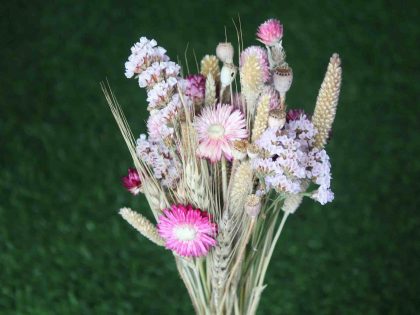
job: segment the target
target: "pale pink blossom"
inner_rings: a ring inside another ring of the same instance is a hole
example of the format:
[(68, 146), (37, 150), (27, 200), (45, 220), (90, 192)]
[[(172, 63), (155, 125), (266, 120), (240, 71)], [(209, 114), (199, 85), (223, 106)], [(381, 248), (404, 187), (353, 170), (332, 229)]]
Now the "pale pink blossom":
[(128, 58), (128, 60), (125, 64), (125, 74), (127, 78), (130, 78), (141, 73), (149, 67), (154, 63), (164, 61), (169, 61), (169, 58), (166, 54), (166, 50), (161, 47), (157, 47), (157, 43), (154, 39), (150, 40), (145, 37), (141, 37), (139, 42), (134, 44), (131, 49), (131, 54)]
[(211, 222), (210, 217), (207, 212), (195, 209), (190, 205), (172, 205), (170, 209), (164, 209), (163, 214), (159, 217), (157, 226), (158, 232), (165, 241), (165, 246), (180, 256), (191, 257), (196, 257), (205, 256), (213, 246), (217, 243), (215, 238), (217, 233), (217, 228), (216, 224)]
[(274, 19), (270, 19), (265, 22), (259, 26), (257, 33), (257, 37), (259, 41), (265, 44), (265, 45), (272, 46), (279, 42), (282, 38), (283, 34), (283, 27), (279, 20)]
[(230, 105), (223, 105), (219, 104), (216, 108), (208, 107), (204, 108), (200, 116), (196, 118), (195, 125), (198, 135), (199, 144), (197, 154), (201, 157), (208, 158), (213, 162), (220, 161), (223, 155), (227, 160), (232, 160), (232, 153), (231, 146), (233, 141), (247, 138), (248, 134), (246, 127), (246, 123), (243, 115), (240, 111), (236, 110)]

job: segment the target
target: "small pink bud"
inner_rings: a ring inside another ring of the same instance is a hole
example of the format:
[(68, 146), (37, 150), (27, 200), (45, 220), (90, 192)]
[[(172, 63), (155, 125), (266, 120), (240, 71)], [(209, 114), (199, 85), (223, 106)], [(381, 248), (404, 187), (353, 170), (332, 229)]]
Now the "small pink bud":
[(122, 182), (124, 187), (130, 192), (134, 195), (136, 195), (141, 192), (142, 185), (139, 174), (135, 168), (129, 168), (128, 171), (128, 175), (123, 177), (122, 178)]

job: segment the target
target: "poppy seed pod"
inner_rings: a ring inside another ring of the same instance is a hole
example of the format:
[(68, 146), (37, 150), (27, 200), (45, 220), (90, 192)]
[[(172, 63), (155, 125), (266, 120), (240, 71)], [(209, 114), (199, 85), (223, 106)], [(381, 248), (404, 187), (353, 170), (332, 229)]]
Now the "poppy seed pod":
[(221, 71), (221, 82), (222, 88), (229, 86), (231, 84), (235, 77), (237, 72), (237, 69), (235, 65), (231, 64), (224, 64)]
[(275, 89), (279, 92), (282, 98), (283, 98), (286, 92), (290, 89), (293, 79), (293, 72), (291, 68), (287, 66), (281, 66), (283, 67), (278, 67), (273, 70), (273, 81)]
[(275, 109), (277, 110), (270, 111), (269, 115), (268, 122), (269, 127), (274, 128), (280, 129), (283, 128), (283, 127), (286, 122), (286, 113), (285, 111), (280, 109)]
[(224, 63), (232, 64), (233, 63), (234, 49), (231, 43), (227, 42), (222, 42), (224, 43), (219, 43), (216, 49), (216, 54), (219, 59)]

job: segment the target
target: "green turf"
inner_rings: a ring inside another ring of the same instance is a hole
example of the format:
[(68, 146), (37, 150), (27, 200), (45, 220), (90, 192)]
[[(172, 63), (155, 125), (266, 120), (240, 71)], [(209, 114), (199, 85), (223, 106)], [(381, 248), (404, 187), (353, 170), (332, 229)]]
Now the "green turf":
[(285, 26), (284, 42), (295, 79), (288, 97), (289, 105), (311, 111), (330, 55), (339, 51), (343, 61), (344, 80), (333, 140), (328, 147), (333, 166), (335, 202), (323, 208), (308, 199), (288, 223), (273, 259), (259, 314), (418, 314), (420, 283), (419, 145), (418, 50), (418, 4), (394, 1), (319, 2), (315, 1), (201, 1), (59, 1), (31, 2), (15, 1), (1, 3), (0, 109), (0, 314), (191, 314), (192, 309), (177, 274), (170, 253), (155, 247), (141, 237), (117, 216), (117, 209), (125, 205), (147, 212), (143, 198), (132, 198), (120, 185), (120, 178), (130, 166), (130, 158), (99, 88), (99, 82), (107, 76), (137, 135), (145, 129), (146, 107), (145, 96), (136, 83), (125, 79), (123, 68), (131, 46), (141, 35), (156, 38), (173, 59), (182, 55), (188, 41), (199, 57), (213, 51), (218, 41), (223, 40), (225, 24), (231, 40), (235, 40), (231, 21), (239, 12), (242, 18), (245, 44), (255, 44), (254, 33), (259, 23), (270, 17), (279, 17)]

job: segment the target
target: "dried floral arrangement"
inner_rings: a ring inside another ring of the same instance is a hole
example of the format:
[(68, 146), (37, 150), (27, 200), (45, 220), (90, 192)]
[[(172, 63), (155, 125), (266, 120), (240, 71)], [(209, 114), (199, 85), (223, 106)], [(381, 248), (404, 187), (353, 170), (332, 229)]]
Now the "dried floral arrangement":
[(270, 19), (259, 26), (256, 39), (265, 46), (253, 46), (243, 49), (241, 26), (237, 27), (238, 49), (238, 66), (234, 62), (234, 46), (227, 41), (218, 44), (215, 55), (206, 55), (201, 61), (201, 73), (183, 76), (181, 67), (170, 59), (163, 48), (155, 41), (142, 37), (131, 49), (131, 53), (125, 65), (125, 77), (137, 79), (140, 87), (146, 89), (149, 115), (147, 123), (148, 133), (135, 140), (117, 100), (107, 85), (101, 84), (107, 100), (128, 147), (134, 164), (123, 179), (123, 185), (134, 195), (144, 193), (157, 224), (150, 222), (145, 216), (128, 208), (121, 208), (120, 215), (139, 232), (152, 242), (173, 252), (176, 265), (197, 314), (255, 314), (264, 288), (264, 281), (269, 263), (288, 216), (296, 211), (305, 196), (324, 204), (333, 200), (334, 196), (330, 188), (331, 177), (329, 157), (325, 148), (336, 112), (341, 82), (341, 69), (339, 55), (331, 56), (312, 116), (299, 109), (288, 109), (285, 96), (292, 84), (293, 74), (282, 45), (283, 27), (277, 19)]

